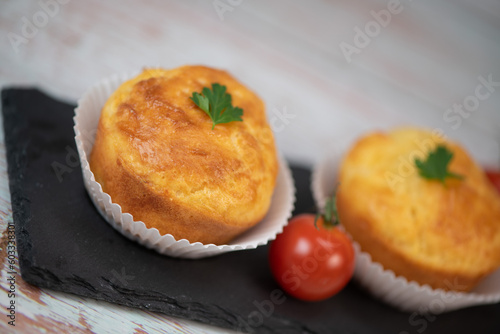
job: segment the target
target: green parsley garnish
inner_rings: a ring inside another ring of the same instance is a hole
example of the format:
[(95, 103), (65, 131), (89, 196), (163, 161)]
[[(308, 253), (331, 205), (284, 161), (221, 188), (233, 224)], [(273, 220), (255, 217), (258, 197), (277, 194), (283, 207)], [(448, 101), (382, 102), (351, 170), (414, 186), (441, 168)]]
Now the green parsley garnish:
[(454, 154), (446, 148), (446, 147), (442, 145), (438, 145), (434, 151), (429, 152), (427, 159), (423, 161), (417, 158), (414, 160), (419, 172), (419, 175), (426, 179), (433, 180), (438, 180), (444, 184), (446, 178), (452, 178), (461, 179), (465, 178), (461, 175), (448, 171), (448, 166)]
[(242, 121), (243, 110), (240, 108), (232, 106), (232, 99), (230, 94), (226, 93), (226, 86), (222, 86), (218, 83), (214, 83), (211, 90), (207, 87), (203, 87), (202, 94), (193, 91), (191, 99), (195, 104), (209, 115), (213, 123), (212, 130), (213, 130), (216, 124), (227, 123), (234, 121)]
[(333, 228), (339, 224), (339, 218), (338, 211), (336, 203), (336, 195), (338, 187), (338, 183), (332, 196), (328, 197), (327, 199), (322, 213), (319, 212), (316, 214), (314, 223), (317, 229), (317, 222), (321, 217), (323, 220), (323, 226), (327, 228)]

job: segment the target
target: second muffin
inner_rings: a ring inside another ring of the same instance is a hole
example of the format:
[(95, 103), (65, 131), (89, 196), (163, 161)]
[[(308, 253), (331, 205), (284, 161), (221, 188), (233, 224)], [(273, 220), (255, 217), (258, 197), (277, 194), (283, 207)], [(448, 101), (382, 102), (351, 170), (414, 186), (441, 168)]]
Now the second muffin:
[[(422, 130), (407, 128), (385, 133), (374, 133), (361, 138), (348, 153), (341, 166), (339, 178), (338, 208), (342, 224), (364, 251), (368, 252), (373, 260), (409, 280), (447, 290), (469, 291), (484, 277), (500, 266), (500, 197), (488, 181), (482, 170), (459, 145)], [(463, 179), (449, 178), (443, 183), (422, 178), (415, 164), (415, 159), (424, 160), (439, 144), (444, 146), (454, 154), (448, 169), (452, 172), (462, 175)]]

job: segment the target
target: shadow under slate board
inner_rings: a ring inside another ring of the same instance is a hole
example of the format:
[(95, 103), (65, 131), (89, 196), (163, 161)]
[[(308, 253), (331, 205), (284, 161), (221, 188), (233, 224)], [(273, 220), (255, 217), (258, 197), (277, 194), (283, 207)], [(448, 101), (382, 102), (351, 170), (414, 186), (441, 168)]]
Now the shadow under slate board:
[[(201, 260), (182, 260), (161, 255), (125, 238), (104, 221), (92, 204), (85, 190), (79, 166), (74, 166), (77, 160), (73, 129), (73, 105), (55, 100), (36, 89), (6, 89), (1, 92), (10, 187), (22, 278), (33, 285), (190, 319), (217, 326), (259, 333), (500, 333), (500, 305), (481, 306), (430, 317), (418, 316), (400, 312), (374, 299), (352, 282), (336, 296), (326, 301), (311, 303), (302, 302), (286, 296), (284, 302), (270, 306), (271, 294), (279, 288), (271, 276), (267, 260), (268, 246), (263, 246), (253, 250), (239, 251)], [(292, 165), (297, 191), (296, 213), (312, 211), (314, 205), (309, 188), (310, 170)], [(52, 166), (53, 162), (66, 167), (60, 181)]]

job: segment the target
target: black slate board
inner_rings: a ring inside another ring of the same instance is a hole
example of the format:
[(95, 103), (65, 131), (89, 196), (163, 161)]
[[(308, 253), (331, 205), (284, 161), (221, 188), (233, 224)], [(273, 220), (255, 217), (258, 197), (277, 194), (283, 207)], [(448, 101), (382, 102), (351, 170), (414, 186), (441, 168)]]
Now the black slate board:
[[(73, 105), (57, 101), (34, 89), (7, 89), (2, 91), (2, 100), (10, 185), (22, 277), (25, 281), (38, 286), (191, 319), (218, 326), (261, 333), (500, 333), (500, 304), (476, 307), (439, 315), (418, 316), (400, 312), (372, 298), (354, 283), (350, 283), (343, 291), (330, 300), (314, 303), (307, 303), (288, 298), (282, 303), (269, 308), (272, 291), (279, 288), (271, 277), (267, 261), (268, 247), (230, 253), (202, 260), (182, 260), (160, 255), (125, 238), (104, 221), (93, 206), (84, 188), (73, 138)], [(296, 166), (292, 169), (297, 188), (296, 213), (309, 211), (314, 207), (309, 188), (310, 171)], [(61, 182), (57, 176), (54, 166), (63, 173)], [(267, 306), (263, 311), (259, 309), (258, 304)]]

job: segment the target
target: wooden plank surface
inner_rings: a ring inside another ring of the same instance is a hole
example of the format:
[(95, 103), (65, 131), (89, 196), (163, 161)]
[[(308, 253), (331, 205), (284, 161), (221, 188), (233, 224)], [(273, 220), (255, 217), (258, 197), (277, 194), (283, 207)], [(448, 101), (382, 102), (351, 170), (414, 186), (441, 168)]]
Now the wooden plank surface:
[[(382, 15), (389, 10), (389, 1), (348, 0), (336, 1), (262, 1), (95, 1), (25, 1), (3, 0), (0, 4), (0, 83), (2, 87), (17, 85), (40, 86), (48, 93), (73, 102), (93, 83), (111, 74), (132, 71), (147, 66), (175, 67), (184, 64), (205, 64), (226, 69), (262, 96), (267, 105), (270, 119), (277, 118), (276, 137), (280, 148), (290, 160), (310, 166), (330, 151), (346, 145), (366, 130), (404, 124), (415, 124), (442, 129), (447, 135), (462, 142), (482, 164), (500, 166), (500, 4), (496, 0), (466, 1), (401, 1), (398, 12), (377, 26), (373, 12)], [(29, 286), (16, 275), (17, 296), (16, 329), (21, 332), (113, 332), (119, 327), (125, 333), (157, 332), (218, 333), (222, 330), (178, 319)], [(1, 311), (0, 331), (13, 331), (5, 320), (9, 301), (8, 292), (6, 251), (8, 222), (12, 222), (3, 137), (0, 132), (0, 258), (2, 262), (0, 303)], [(477, 108), (452, 122), (446, 118), (447, 110), (472, 99), (483, 80), (493, 81), (489, 88), (481, 88), (488, 96), (480, 100)], [(355, 46), (358, 51), (346, 58), (341, 45)], [(363, 44), (358, 32), (367, 30), (372, 36)], [(227, 4), (225, 12), (217, 11), (216, 5), (221, 2)]]

